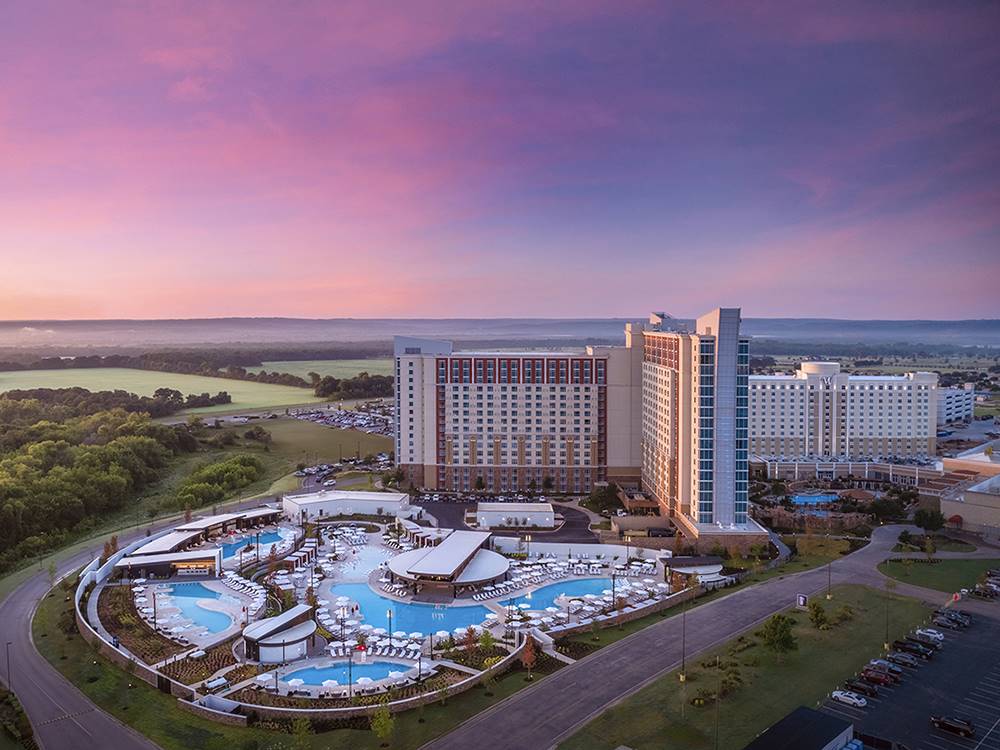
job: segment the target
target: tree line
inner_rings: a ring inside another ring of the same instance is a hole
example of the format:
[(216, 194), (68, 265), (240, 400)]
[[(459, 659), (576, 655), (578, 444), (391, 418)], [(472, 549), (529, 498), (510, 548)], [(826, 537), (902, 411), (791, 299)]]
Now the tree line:
[(114, 409), (121, 409), (130, 413), (145, 413), (154, 418), (171, 415), (183, 409), (232, 403), (231, 397), (225, 390), (212, 395), (208, 393), (185, 395), (178, 390), (167, 388), (157, 389), (152, 396), (141, 396), (122, 390), (93, 392), (80, 386), (56, 389), (45, 388), (13, 390), (0, 394), (0, 400), (8, 402), (6, 406), (0, 406), (0, 415), (3, 408), (23, 413), (24, 418), (33, 413), (37, 419), (58, 420)]
[(10, 569), (19, 561), (59, 547), (72, 538), (95, 527), (102, 518), (127, 509), (139, 492), (160, 477), (172, 456), (197, 450), (198, 442), (185, 426), (168, 426), (152, 422), (148, 414), (132, 412), (120, 407), (84, 413), (101, 399), (70, 404), (27, 398), (12, 398), (8, 392), (0, 400), (0, 570)]

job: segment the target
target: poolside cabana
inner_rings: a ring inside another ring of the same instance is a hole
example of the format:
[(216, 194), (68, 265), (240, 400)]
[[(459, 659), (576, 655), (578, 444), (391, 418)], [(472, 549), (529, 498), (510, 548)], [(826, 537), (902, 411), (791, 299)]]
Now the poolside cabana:
[(298, 604), (281, 614), (252, 623), (243, 629), (246, 659), (265, 663), (281, 663), (305, 657), (317, 629), (313, 616), (313, 608), (305, 604)]

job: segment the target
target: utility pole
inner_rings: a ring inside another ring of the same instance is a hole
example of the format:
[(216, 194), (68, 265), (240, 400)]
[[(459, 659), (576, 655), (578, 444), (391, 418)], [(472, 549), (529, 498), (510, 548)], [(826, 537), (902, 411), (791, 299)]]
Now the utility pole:
[(832, 599), (832, 593), (831, 589), (832, 583), (832, 560), (827, 564), (828, 576), (828, 586), (826, 596), (827, 601)]

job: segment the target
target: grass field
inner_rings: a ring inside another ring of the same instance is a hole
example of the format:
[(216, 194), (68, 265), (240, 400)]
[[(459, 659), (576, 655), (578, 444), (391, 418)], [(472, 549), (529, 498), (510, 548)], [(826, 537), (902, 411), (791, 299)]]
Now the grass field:
[[(927, 371), (943, 373), (958, 371), (968, 371), (985, 370), (995, 362), (990, 357), (954, 357), (884, 357), (881, 365), (857, 368), (853, 366), (854, 361), (864, 358), (838, 357), (829, 358), (833, 361), (840, 361), (843, 368), (863, 373), (880, 373), (899, 374), (915, 371)], [(805, 357), (793, 355), (775, 357), (777, 365), (788, 369), (797, 368), (798, 364)]]
[[(868, 660), (878, 655), (885, 636), (885, 595), (862, 586), (835, 586), (833, 602), (823, 602), (831, 615), (846, 603), (854, 610), (853, 619), (822, 632), (812, 626), (804, 612), (793, 612), (798, 649), (779, 659), (765, 651), (750, 632), (746, 638), (757, 645), (736, 651), (736, 640), (688, 662), (688, 681), (683, 687), (675, 672), (666, 675), (596, 718), (559, 746), (560, 750), (585, 750), (625, 746), (639, 750), (682, 747), (688, 750), (708, 750), (715, 747), (715, 705), (693, 706), (690, 702), (699, 689), (716, 690), (718, 672), (714, 667), (716, 654), (725, 662), (737, 662), (742, 683), (719, 704), (719, 750), (739, 750), (756, 735), (799, 705), (813, 706)], [(890, 612), (890, 636), (900, 635), (925, 619), (929, 609), (915, 600), (893, 596)]]
[(948, 559), (931, 564), (917, 560), (910, 564), (894, 561), (886, 561), (878, 565), (879, 570), (886, 575), (906, 583), (945, 592), (953, 593), (962, 588), (970, 588), (985, 570), (991, 568), (1000, 568), (1000, 559)]
[[(343, 729), (317, 734), (298, 736), (252, 728), (236, 728), (208, 721), (180, 710), (175, 699), (136, 679), (130, 688), (128, 675), (101, 658), (95, 660), (94, 653), (77, 634), (67, 636), (57, 625), (62, 608), (67, 606), (62, 597), (50, 595), (41, 602), (32, 624), (32, 634), (39, 653), (89, 698), (117, 718), (150, 738), (165, 750), (233, 750), (241, 748), (260, 750), (286, 750), (293, 747), (303, 750), (376, 750), (381, 745), (373, 733), (365, 729)], [(413, 750), (479, 712), (528, 685), (523, 672), (514, 671), (500, 678), (490, 698), (480, 687), (449, 699), (444, 705), (437, 703), (396, 716), (394, 733), (390, 747), (394, 750)]]
[(362, 372), (367, 372), (371, 375), (393, 375), (393, 360), (389, 358), (373, 358), (367, 359), (320, 360), (288, 361), (265, 361), (261, 367), (247, 367), (247, 371), (256, 372), (261, 371), (289, 373), (307, 379), (310, 372), (315, 372), (322, 376), (332, 376), (338, 378), (351, 378)]
[(216, 413), (236, 410), (300, 404), (319, 401), (309, 389), (220, 378), (121, 368), (94, 368), (62, 370), (33, 370), (0, 372), (0, 392), (17, 389), (82, 387), (92, 391), (121, 389), (139, 395), (151, 395), (159, 387), (173, 388), (185, 394), (228, 392), (234, 401), (230, 404), (192, 409), (189, 413)]

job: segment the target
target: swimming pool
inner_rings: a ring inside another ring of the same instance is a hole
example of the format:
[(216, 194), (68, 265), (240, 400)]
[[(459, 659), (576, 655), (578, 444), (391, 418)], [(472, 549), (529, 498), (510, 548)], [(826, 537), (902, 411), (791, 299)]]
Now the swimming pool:
[[(238, 554), (239, 550), (255, 543), (258, 539), (254, 536), (248, 536), (238, 541), (221, 544), (220, 546), (223, 551), (223, 558), (226, 559)], [(262, 557), (270, 552), (270, 545), (281, 541), (282, 538), (279, 532), (267, 532), (261, 534), (259, 538)], [(250, 552), (244, 554), (252, 554), (252, 549)]]
[(544, 586), (530, 593), (514, 598), (512, 602), (508, 599), (501, 599), (501, 604), (515, 606), (526, 602), (532, 610), (541, 610), (551, 606), (555, 606), (555, 600), (562, 594), (572, 597), (581, 597), (587, 594), (594, 594), (600, 596), (603, 590), (612, 588), (611, 578), (590, 578), (558, 582)]
[[(291, 679), (302, 679), (305, 684), (312, 685), (320, 685), (327, 680), (336, 680), (341, 686), (349, 683), (348, 662), (339, 662), (325, 667), (310, 667), (296, 671), (279, 678), (286, 682)], [(408, 667), (402, 664), (379, 661), (364, 663), (355, 660), (350, 675), (355, 684), (360, 677), (367, 677), (373, 680), (385, 679), (391, 671), (406, 672)]]
[(792, 503), (798, 506), (812, 506), (832, 503), (839, 501), (839, 496), (834, 494), (823, 494), (819, 495), (796, 495), (792, 496)]
[(399, 630), (409, 632), (417, 631), (428, 635), (439, 630), (453, 630), (483, 623), (490, 610), (480, 605), (462, 606), (442, 606), (419, 603), (401, 603), (375, 593), (367, 583), (342, 583), (331, 587), (332, 597), (345, 596), (358, 603), (365, 622), (376, 627), (389, 628), (386, 610), (392, 610), (392, 631)]
[(180, 610), (183, 615), (198, 625), (203, 626), (211, 633), (218, 633), (224, 631), (232, 625), (233, 621), (231, 617), (225, 613), (207, 609), (198, 604), (198, 599), (221, 599), (223, 595), (209, 589), (202, 584), (196, 582), (174, 584), (170, 592), (173, 602)]

